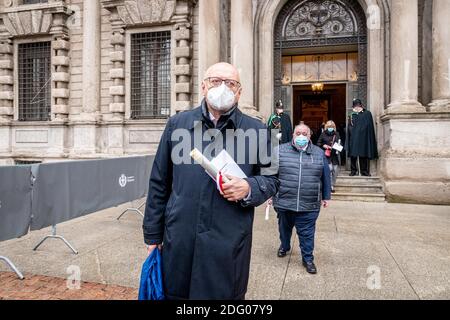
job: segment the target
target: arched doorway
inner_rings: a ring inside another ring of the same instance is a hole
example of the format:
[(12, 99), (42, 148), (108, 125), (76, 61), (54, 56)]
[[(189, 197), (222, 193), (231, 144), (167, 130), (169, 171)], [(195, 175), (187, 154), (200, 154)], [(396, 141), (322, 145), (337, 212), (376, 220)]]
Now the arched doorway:
[(294, 124), (304, 121), (315, 131), (319, 130), (321, 122), (331, 119), (335, 121), (338, 126), (346, 127), (351, 102), (355, 98), (359, 98), (367, 106), (367, 35), (366, 16), (362, 8), (356, 0), (291, 0), (284, 5), (277, 16), (274, 31), (274, 100), (282, 100), (290, 113)]

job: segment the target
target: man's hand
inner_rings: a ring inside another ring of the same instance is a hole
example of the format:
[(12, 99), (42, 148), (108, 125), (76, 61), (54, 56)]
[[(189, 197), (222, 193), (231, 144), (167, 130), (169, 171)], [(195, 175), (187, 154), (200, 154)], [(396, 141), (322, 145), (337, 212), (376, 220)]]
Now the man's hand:
[(324, 208), (328, 208), (330, 203), (330, 201), (328, 200), (322, 200), (322, 204)]
[(148, 248), (148, 255), (150, 255), (156, 247), (157, 248), (160, 250), (162, 249), (162, 245), (149, 245)]
[(225, 199), (232, 202), (236, 202), (243, 199), (247, 197), (250, 191), (250, 186), (246, 180), (240, 178), (227, 175), (226, 176), (230, 181), (222, 185), (223, 191), (223, 193), (221, 192)]

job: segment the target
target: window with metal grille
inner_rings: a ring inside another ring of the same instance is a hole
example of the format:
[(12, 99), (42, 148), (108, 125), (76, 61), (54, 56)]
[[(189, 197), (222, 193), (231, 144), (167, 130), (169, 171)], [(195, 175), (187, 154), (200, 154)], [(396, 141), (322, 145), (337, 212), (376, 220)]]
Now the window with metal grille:
[(19, 95), (18, 99), (19, 105), (19, 121), (43, 121), (50, 120), (51, 104), (51, 49), (50, 42), (35, 42), (33, 43), (19, 44), (18, 51), (18, 75), (19, 87), (18, 91)]
[(140, 33), (131, 35), (131, 119), (154, 118), (166, 118), (170, 115), (171, 91), (171, 80), (170, 76), (171, 62), (171, 38), (170, 31), (161, 31), (163, 32)]
[(23, 3), (24, 5), (29, 4), (46, 3), (49, 2), (47, 1), (49, 0), (23, 0)]

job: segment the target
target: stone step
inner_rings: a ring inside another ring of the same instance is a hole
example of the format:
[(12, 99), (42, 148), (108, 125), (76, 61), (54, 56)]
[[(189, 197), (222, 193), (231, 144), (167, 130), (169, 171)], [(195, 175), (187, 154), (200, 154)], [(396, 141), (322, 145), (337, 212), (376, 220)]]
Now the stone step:
[(363, 184), (359, 185), (351, 184), (336, 184), (335, 188), (336, 192), (343, 193), (374, 193), (383, 194), (382, 184)]
[(375, 193), (342, 193), (337, 192), (333, 194), (332, 195), (332, 200), (337, 201), (351, 201), (372, 202), (385, 202), (386, 198), (384, 194), (382, 192), (381, 194)]
[(349, 176), (350, 171), (343, 171), (337, 178), (335, 189), (336, 189), (336, 193), (332, 194), (332, 200), (372, 202), (385, 202), (386, 198), (383, 192), (383, 186), (380, 177), (376, 176), (369, 177), (363, 176)]
[(336, 184), (347, 185), (381, 185), (381, 181), (379, 177), (361, 177), (357, 176), (353, 177), (345, 176), (339, 176), (338, 175)]
[[(350, 173), (352, 172), (348, 171), (344, 171), (340, 170), (339, 172), (339, 176), (350, 177)], [(354, 177), (362, 177), (364, 176), (357, 174), (359, 175), (353, 176)], [(373, 174), (371, 175), (374, 177), (377, 175)]]

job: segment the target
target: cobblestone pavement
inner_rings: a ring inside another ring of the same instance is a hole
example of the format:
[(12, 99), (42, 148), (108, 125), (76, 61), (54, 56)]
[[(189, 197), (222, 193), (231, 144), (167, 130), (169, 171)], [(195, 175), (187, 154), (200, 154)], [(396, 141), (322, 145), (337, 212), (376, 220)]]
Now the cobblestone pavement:
[(95, 283), (81, 282), (79, 288), (72, 287), (76, 283), (60, 278), (36, 275), (25, 275), (25, 280), (19, 280), (15, 274), (10, 272), (0, 272), (0, 300), (93, 300), (135, 300), (138, 294), (138, 290), (134, 288), (129, 288), (120, 286), (99, 284)]

